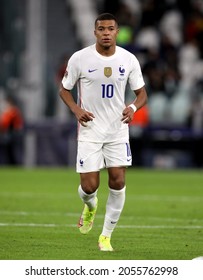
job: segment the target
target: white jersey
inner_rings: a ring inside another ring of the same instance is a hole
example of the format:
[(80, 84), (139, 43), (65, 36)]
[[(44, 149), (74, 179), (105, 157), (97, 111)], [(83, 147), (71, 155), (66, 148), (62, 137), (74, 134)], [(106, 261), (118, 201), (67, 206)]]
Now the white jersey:
[(129, 131), (128, 124), (124, 124), (121, 120), (123, 111), (126, 106), (125, 103), (125, 90), (127, 82), (128, 82), (132, 90), (137, 90), (144, 86), (144, 82), (139, 63), (135, 56), (123, 48), (116, 46), (115, 54), (109, 57), (101, 56), (96, 50), (96, 46), (95, 44), (74, 53), (69, 60), (67, 67), (66, 72), (62, 81), (63, 87), (68, 90), (71, 90), (77, 82), (78, 94), (78, 104), (82, 108), (94, 114), (95, 118), (91, 121), (87, 122), (87, 128), (79, 124), (78, 133), (78, 140), (83, 141), (88, 141), (101, 143), (108, 142), (129, 142)]

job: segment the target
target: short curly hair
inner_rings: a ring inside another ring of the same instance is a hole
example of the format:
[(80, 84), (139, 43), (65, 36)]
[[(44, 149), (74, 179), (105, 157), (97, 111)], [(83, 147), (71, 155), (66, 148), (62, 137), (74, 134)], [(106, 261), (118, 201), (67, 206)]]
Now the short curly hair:
[(103, 13), (101, 14), (96, 18), (95, 23), (95, 28), (98, 21), (109, 20), (114, 20), (116, 23), (118, 27), (118, 22), (116, 18), (113, 14), (109, 13)]

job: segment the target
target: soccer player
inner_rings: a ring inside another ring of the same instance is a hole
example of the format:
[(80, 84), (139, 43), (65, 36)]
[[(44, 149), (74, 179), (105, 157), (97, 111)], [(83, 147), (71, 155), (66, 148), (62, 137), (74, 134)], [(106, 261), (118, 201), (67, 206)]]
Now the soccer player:
[[(106, 210), (103, 227), (101, 234), (98, 241), (98, 246), (101, 251), (113, 251), (111, 244), (111, 235), (116, 226), (124, 206), (126, 189), (125, 182), (125, 175), (126, 167), (132, 164), (131, 152), (129, 142), (129, 129), (128, 124), (132, 121), (134, 113), (147, 103), (147, 95), (140, 66), (138, 61), (135, 56), (126, 50), (116, 45), (116, 40), (119, 30), (118, 23), (113, 14), (105, 13), (98, 16), (95, 22), (95, 27), (94, 34), (96, 38), (96, 43), (76, 52), (70, 57), (65, 74), (62, 80), (62, 85), (60, 91), (60, 96), (65, 103), (77, 118), (78, 122), (78, 141), (76, 171), (80, 174), (80, 184), (78, 189), (79, 195), (84, 203), (84, 208), (78, 224), (79, 229), (82, 234), (87, 234), (92, 228), (98, 204), (97, 192), (100, 182), (100, 170), (106, 168), (108, 172), (108, 181), (109, 193), (106, 205)], [(132, 104), (125, 106), (125, 89), (128, 82), (135, 95), (135, 99)], [(75, 103), (71, 91), (77, 82), (78, 92), (78, 104)]]

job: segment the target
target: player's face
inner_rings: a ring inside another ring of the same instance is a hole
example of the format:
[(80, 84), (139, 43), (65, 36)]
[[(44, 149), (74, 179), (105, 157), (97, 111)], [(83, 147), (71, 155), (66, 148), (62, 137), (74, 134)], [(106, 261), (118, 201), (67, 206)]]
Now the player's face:
[(97, 21), (94, 33), (97, 39), (97, 44), (104, 48), (108, 48), (116, 44), (116, 40), (118, 33), (118, 27), (115, 21), (113, 20), (103, 20), (101, 21)]

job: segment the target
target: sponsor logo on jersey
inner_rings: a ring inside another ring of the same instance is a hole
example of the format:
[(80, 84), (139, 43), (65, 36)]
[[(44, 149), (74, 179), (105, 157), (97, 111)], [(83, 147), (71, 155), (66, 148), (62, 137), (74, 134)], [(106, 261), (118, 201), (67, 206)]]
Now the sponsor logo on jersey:
[(91, 73), (97, 71), (99, 69), (89, 69), (88, 72)]
[(110, 67), (105, 67), (104, 70), (104, 74), (108, 79), (112, 74), (112, 68)]

